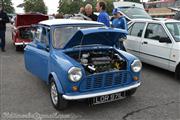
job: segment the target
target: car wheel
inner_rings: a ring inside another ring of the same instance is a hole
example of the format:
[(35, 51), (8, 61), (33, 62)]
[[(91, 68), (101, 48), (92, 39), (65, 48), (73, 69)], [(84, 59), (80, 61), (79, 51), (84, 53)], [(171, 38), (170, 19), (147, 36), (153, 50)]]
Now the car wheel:
[(16, 51), (20, 51), (21, 49), (21, 47), (20, 46), (16, 46)]
[(175, 74), (175, 78), (178, 80), (180, 80), (180, 64), (179, 64), (176, 69)]
[(136, 88), (123, 92), (125, 93), (121, 96), (126, 97), (130, 97), (136, 92), (137, 88)]
[(62, 94), (59, 93), (57, 87), (56, 83), (54, 82), (53, 77), (50, 84), (50, 95), (51, 101), (54, 107), (58, 110), (62, 110), (66, 108), (68, 104), (68, 100), (67, 102), (66, 100), (62, 98)]

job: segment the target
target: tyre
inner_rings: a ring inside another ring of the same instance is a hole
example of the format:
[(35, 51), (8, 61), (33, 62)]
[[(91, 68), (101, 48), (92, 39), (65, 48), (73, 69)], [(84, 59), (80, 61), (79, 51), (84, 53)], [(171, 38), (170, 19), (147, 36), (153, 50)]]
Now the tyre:
[(54, 107), (58, 110), (62, 110), (66, 108), (68, 104), (68, 101), (62, 98), (62, 94), (59, 93), (57, 87), (56, 83), (55, 83), (53, 78), (51, 78), (50, 89), (50, 95), (51, 101)]
[(137, 88), (135, 88), (124, 92), (122, 96), (125, 97), (130, 97), (136, 92)]
[(175, 74), (175, 78), (178, 80), (180, 80), (180, 64), (179, 64), (176, 69)]
[(21, 46), (14, 46), (16, 47), (16, 51), (21, 51), (22, 50)]

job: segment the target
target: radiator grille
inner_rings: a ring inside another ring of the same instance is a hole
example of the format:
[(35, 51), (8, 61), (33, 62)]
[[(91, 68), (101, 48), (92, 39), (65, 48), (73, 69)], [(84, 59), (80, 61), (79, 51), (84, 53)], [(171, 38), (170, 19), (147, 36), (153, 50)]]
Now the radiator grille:
[(88, 91), (97, 89), (101, 89), (110, 87), (119, 86), (127, 85), (127, 84), (131, 83), (132, 79), (130, 73), (127, 71), (117, 71), (119, 72), (114, 72), (100, 73), (88, 76), (83, 80), (80, 86), (80, 90), (83, 91)]

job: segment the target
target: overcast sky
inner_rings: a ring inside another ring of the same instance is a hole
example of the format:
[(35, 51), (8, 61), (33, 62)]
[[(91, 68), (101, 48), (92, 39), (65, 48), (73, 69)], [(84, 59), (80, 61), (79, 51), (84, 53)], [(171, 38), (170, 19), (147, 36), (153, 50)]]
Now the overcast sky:
[[(58, 4), (59, 0), (44, 0), (45, 3), (48, 8), (48, 14), (58, 13), (57, 12)], [(21, 8), (17, 8), (16, 6), (24, 2), (22, 1), (24, 0), (12, 0), (13, 5), (17, 13), (23, 13), (23, 9)]]

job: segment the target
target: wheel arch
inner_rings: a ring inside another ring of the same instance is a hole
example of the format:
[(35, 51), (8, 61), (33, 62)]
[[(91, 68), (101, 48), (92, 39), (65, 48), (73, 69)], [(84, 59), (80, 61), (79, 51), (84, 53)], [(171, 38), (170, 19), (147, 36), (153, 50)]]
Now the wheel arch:
[(178, 80), (180, 80), (180, 62), (176, 67), (175, 74), (175, 78)]
[(55, 72), (51, 72), (49, 75), (48, 80), (48, 84), (50, 84), (52, 79), (50, 78), (53, 78), (56, 85), (57, 85), (58, 91), (59, 93), (63, 94), (64, 92), (62, 85), (60, 82), (60, 81), (57, 76)]
[(179, 62), (176, 67), (175, 72), (179, 69), (177, 68), (180, 68), (180, 62)]

